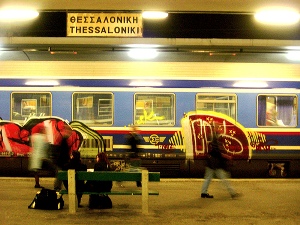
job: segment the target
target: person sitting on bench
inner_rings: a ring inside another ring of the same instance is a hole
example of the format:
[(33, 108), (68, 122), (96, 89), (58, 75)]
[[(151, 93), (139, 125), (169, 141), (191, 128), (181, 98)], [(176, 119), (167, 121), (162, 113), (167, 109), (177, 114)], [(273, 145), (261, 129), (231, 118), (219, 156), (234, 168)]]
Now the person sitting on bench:
[[(70, 160), (63, 168), (63, 170), (75, 169), (75, 171), (87, 171), (87, 166), (81, 162), (80, 152), (76, 151), (72, 151), (70, 156)], [(84, 191), (85, 187), (85, 181), (76, 181), (76, 192)], [(78, 203), (78, 207), (83, 207), (79, 204), (81, 203), (82, 194), (77, 194)], [(66, 189), (68, 190), (68, 181), (65, 181), (63, 182)]]
[[(91, 192), (110, 192), (112, 188), (112, 181), (88, 181), (86, 184), (86, 190), (90, 191)], [(92, 194), (94, 195), (90, 195), (89, 200), (89, 208), (111, 208), (111, 203), (107, 204), (109, 205), (107, 206), (102, 205), (107, 203), (104, 202), (111, 202), (108, 196), (107, 195), (103, 196)], [(105, 152), (102, 152), (96, 155), (96, 162), (94, 166), (94, 171), (110, 171), (110, 163)]]

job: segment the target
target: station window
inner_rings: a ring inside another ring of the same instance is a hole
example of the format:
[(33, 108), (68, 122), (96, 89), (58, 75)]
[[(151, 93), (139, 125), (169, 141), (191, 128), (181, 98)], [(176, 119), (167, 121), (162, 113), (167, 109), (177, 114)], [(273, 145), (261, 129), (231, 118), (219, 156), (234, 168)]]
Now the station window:
[(52, 111), (51, 106), (52, 108), (52, 98), (51, 93), (47, 92), (12, 92), (11, 95), (11, 120), (15, 122), (21, 123), (21, 124), (30, 117), (33, 116), (51, 116)]
[(73, 119), (89, 125), (113, 125), (113, 93), (96, 93), (78, 92), (74, 92), (72, 98), (72, 102)]
[(168, 126), (173, 126), (175, 123), (175, 94), (166, 94), (141, 93), (135, 94), (134, 107), (134, 125), (148, 125), (159, 126), (163, 125)]
[(204, 93), (200, 93), (196, 95), (196, 110), (212, 111), (225, 114), (226, 115), (236, 120), (236, 110), (237, 98), (235, 94), (216, 94)]
[(257, 100), (257, 122), (258, 126), (268, 126), (289, 127), (293, 127), (297, 126), (297, 95), (258, 95)]

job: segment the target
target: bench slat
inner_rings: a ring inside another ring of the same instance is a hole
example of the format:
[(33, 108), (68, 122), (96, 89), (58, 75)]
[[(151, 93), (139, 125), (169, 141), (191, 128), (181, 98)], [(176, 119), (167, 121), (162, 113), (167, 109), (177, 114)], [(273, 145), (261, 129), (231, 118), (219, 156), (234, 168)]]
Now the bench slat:
[[(100, 195), (98, 194), (107, 195), (142, 195), (142, 191), (136, 190), (127, 190), (125, 191), (119, 191), (103, 192), (77, 192), (77, 193), (81, 194), (85, 194), (92, 195), (90, 194)], [(159, 195), (159, 193), (160, 192), (156, 191), (149, 190), (148, 193), (150, 195)], [(61, 189), (60, 194), (68, 194), (68, 191), (66, 190), (62, 190)]]
[[(76, 174), (76, 180), (84, 180), (105, 181), (141, 181), (141, 173), (139, 172), (125, 172), (105, 171), (99, 171), (91, 172), (81, 171), (77, 171)], [(160, 173), (158, 172), (149, 172), (149, 181), (154, 182), (159, 182), (160, 180)], [(67, 180), (68, 178), (68, 172), (66, 171), (59, 171), (58, 174), (58, 179), (61, 180)]]

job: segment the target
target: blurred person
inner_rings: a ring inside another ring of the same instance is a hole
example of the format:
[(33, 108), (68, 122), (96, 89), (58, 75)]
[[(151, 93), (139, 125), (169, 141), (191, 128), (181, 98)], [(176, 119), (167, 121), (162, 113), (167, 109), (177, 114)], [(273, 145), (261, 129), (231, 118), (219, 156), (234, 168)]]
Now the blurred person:
[(205, 170), (205, 174), (204, 178), (205, 178), (201, 191), (201, 198), (213, 198), (213, 195), (208, 194), (208, 188), (212, 179), (215, 175), (220, 179), (232, 198), (235, 198), (239, 196), (236, 192), (231, 185), (229, 180), (228, 179), (228, 173), (226, 169), (227, 160), (230, 159), (227, 155), (223, 154), (220, 150), (216, 132), (214, 130), (213, 133), (213, 139), (210, 145), (211, 148), (208, 156), (207, 163)]
[(62, 185), (62, 181), (58, 179), (57, 178), (58, 171), (62, 170), (63, 166), (67, 163), (68, 163), (70, 159), (70, 155), (68, 143), (67, 141), (69, 136), (70, 136), (72, 131), (70, 129), (67, 125), (68, 124), (64, 124), (63, 127), (61, 135), (62, 135), (62, 139), (60, 145), (51, 145), (52, 150), (51, 151), (51, 158), (54, 165), (55, 178), (54, 183), (54, 190), (59, 191), (61, 190)]
[[(70, 161), (66, 164), (64, 165), (62, 169), (64, 170), (75, 169), (75, 171), (87, 171), (87, 166), (81, 162), (80, 152), (76, 151), (72, 151), (70, 155)], [(77, 180), (76, 183), (76, 192), (84, 191), (85, 187), (85, 181)], [(78, 206), (78, 207), (82, 207), (80, 203), (81, 203), (82, 194), (77, 194)], [(63, 182), (63, 183), (66, 189), (68, 190), (68, 182), (67, 180)]]
[[(142, 141), (142, 140), (139, 133), (138, 132), (138, 128), (137, 130), (136, 126), (132, 126), (131, 129), (130, 133), (126, 136), (126, 141), (129, 146), (130, 144), (130, 148), (129, 163), (131, 167), (133, 167), (137, 168), (141, 167), (141, 159), (139, 155), (139, 152), (141, 152), (140, 145)], [(137, 187), (142, 187), (142, 185), (141, 181), (137, 181), (136, 183)]]
[(41, 126), (39, 126), (36, 133), (32, 134), (31, 139), (31, 146), (32, 150), (31, 155), (29, 159), (29, 171), (33, 171), (35, 179), (35, 188), (42, 188), (42, 187), (39, 182), (39, 171), (42, 170), (46, 160), (48, 156), (47, 153), (48, 148), (48, 144), (46, 135), (45, 128)]

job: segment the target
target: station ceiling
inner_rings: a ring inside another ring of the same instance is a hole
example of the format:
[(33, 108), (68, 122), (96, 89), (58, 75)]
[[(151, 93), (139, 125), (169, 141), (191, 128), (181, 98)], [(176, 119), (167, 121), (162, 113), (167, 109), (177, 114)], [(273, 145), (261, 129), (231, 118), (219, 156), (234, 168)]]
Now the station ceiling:
[[(167, 1), (155, 0), (150, 1), (130, 0), (125, 1), (111, 0), (86, 0), (60, 1), (46, 0), (42, 1), (30, 0), (0, 0), (0, 7), (13, 4), (31, 6), (37, 9), (40, 13), (39, 19), (30, 23), (0, 23), (0, 61), (132, 61), (127, 54), (128, 50), (137, 45), (150, 45), (155, 47), (160, 53), (158, 57), (151, 61), (190, 62), (237, 62), (282, 63), (293, 63), (285, 57), (287, 52), (291, 50), (295, 51), (300, 48), (300, 26), (274, 28), (262, 26), (253, 22), (253, 13), (266, 5), (267, 1), (255, 0), (201, 0), (179, 1), (171, 0)], [(169, 17), (164, 21), (144, 21), (144, 28), (143, 37), (139, 38), (76, 37), (66, 37), (66, 16), (69, 11), (140, 11), (144, 10), (160, 10), (169, 12)], [(289, 0), (289, 6), (300, 9), (300, 0)], [(281, 5), (282, 1), (273, 0), (273, 4)]]
[(70, 1), (52, 0), (45, 0), (41, 1), (33, 0), (0, 0), (0, 7), (8, 6), (12, 5), (32, 7), (40, 11), (74, 10), (122, 10), (126, 11), (141, 10), (155, 10), (173, 12), (224, 12), (247, 13), (252, 13), (263, 7), (269, 6), (269, 4), (283, 6), (281, 5), (297, 8), (295, 9), (300, 9), (300, 2), (297, 0), (291, 0), (287, 1), (277, 0), (268, 1), (256, 0), (192, 0), (185, 1), (175, 0), (128, 0), (124, 1), (116, 0), (75, 0)]
[(139, 38), (107, 38), (103, 39), (95, 38), (88, 38), (89, 44), (82, 41), (81, 38), (25, 37), (16, 37), (12, 38), (0, 38), (0, 41), (9, 43), (2, 48), (0, 55), (0, 61), (135, 61), (127, 55), (129, 50), (136, 45), (147, 45), (154, 46), (159, 53), (157, 57), (149, 61), (174, 62), (240, 62), (263, 63), (296, 63), (287, 59), (287, 53), (291, 49), (285, 46), (299, 46), (300, 41), (296, 40), (262, 40), (240, 39), (231, 40), (225, 39), (165, 39)]

